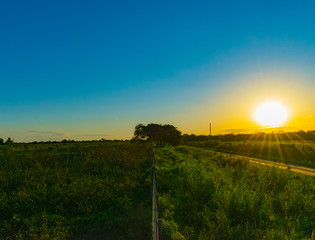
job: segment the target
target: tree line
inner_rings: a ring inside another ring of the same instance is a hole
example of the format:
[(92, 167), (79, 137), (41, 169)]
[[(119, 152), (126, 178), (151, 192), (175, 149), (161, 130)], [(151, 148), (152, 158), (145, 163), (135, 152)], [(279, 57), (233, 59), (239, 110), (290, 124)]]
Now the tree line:
[(14, 143), (13, 138), (12, 140), (9, 136), (5, 142), (3, 138), (0, 138), (0, 145), (1, 145), (8, 144), (6, 145)]
[[(305, 131), (307, 132), (301, 130), (297, 132), (276, 132), (268, 133), (260, 132), (249, 134), (233, 134), (233, 133), (222, 135), (217, 135), (213, 136), (205, 135), (183, 134), (175, 126), (168, 124), (159, 124), (151, 123), (146, 125), (142, 124), (137, 124), (134, 131), (134, 135), (131, 140), (132, 142), (137, 141), (145, 141), (154, 143), (160, 146), (167, 144), (173, 145), (177, 145), (183, 142), (189, 142), (213, 140), (226, 141), (245, 141), (258, 140), (279, 141), (304, 140), (315, 141), (315, 131)], [(38, 142), (36, 141), (31, 143), (37, 144), (46, 143), (59, 143), (88, 142), (115, 142), (130, 141), (128, 140), (106, 140), (108, 139), (82, 141), (68, 140), (64, 139), (61, 141), (54, 141)], [(3, 138), (0, 138), (0, 145), (7, 145), (15, 143), (9, 136), (5, 142)]]
[(250, 134), (236, 134), (230, 133), (228, 134), (211, 136), (207, 135), (198, 135), (190, 134), (192, 135), (185, 134), (181, 137), (184, 142), (187, 141), (202, 141), (209, 140), (232, 141), (250, 141), (254, 140), (261, 141), (261, 140), (266, 141), (295, 141), (302, 140), (315, 141), (315, 131), (307, 131), (299, 130), (301, 131), (293, 132), (272, 132), (270, 133), (258, 132)]

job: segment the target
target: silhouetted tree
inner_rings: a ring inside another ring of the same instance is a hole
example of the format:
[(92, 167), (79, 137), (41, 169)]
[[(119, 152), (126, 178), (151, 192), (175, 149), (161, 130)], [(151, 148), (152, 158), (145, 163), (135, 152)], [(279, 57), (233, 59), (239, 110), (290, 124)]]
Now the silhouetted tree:
[(5, 143), (6, 144), (12, 144), (13, 142), (13, 141), (9, 136)]
[(138, 124), (135, 128), (133, 141), (134, 140), (138, 140), (149, 141), (157, 143), (158, 145), (162, 145), (167, 143), (172, 145), (176, 145), (179, 144), (181, 137), (181, 133), (177, 128), (172, 125), (167, 124), (165, 125), (157, 124), (153, 124), (151, 123), (146, 126), (142, 124)]
[(4, 143), (4, 141), (1, 137), (0, 139), (0, 145), (3, 145)]

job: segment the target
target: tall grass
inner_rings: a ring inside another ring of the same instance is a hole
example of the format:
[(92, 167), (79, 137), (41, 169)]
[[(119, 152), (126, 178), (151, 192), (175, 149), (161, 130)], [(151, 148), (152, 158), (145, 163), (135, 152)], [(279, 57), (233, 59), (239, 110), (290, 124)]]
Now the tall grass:
[(145, 144), (117, 143), (102, 143), (77, 143), (21, 145), (14, 145), (0, 146), (0, 239), (97, 239), (101, 237), (108, 239), (137, 239), (150, 236), (150, 171), (149, 146)]
[(237, 158), (230, 158), (219, 156), (201, 149), (197, 150), (189, 147), (181, 147), (175, 148), (165, 147), (157, 150), (157, 165), (158, 189), (160, 196), (160, 215), (163, 219), (163, 239), (315, 239), (315, 181), (312, 177), (298, 175), (288, 171), (269, 167), (253, 166)]
[(300, 165), (312, 167), (315, 167), (315, 142), (313, 141), (249, 141), (214, 141), (204, 140), (206, 141), (192, 142), (185, 142), (186, 145), (196, 146), (197, 147), (210, 148), (214, 150), (223, 152), (232, 153), (253, 157), (263, 158), (263, 159)]

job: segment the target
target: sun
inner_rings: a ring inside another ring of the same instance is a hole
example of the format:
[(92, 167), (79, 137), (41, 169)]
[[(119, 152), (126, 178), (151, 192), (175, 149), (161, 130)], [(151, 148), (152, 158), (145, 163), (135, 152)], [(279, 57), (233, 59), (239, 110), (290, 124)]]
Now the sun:
[(288, 115), (288, 111), (286, 107), (282, 104), (280, 102), (274, 101), (267, 101), (258, 106), (256, 110), (255, 109), (254, 117), (257, 122), (264, 127), (278, 127), (282, 125), (287, 119)]

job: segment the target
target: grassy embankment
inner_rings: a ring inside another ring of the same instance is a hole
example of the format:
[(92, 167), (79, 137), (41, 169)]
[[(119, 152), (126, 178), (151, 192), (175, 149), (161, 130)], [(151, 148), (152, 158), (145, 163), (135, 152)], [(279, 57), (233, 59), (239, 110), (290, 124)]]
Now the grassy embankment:
[(106, 239), (136, 239), (151, 238), (151, 215), (150, 178), (151, 162), (149, 155), (149, 145), (144, 144), (91, 142), (91, 143), (18, 144), (0, 146), (0, 239), (98, 239), (106, 236)]
[(238, 154), (251, 157), (255, 157), (273, 161), (289, 163), (298, 165), (311, 167), (315, 168), (315, 141), (252, 141), (221, 141), (215, 140), (213, 141), (209, 140), (207, 141), (185, 142), (184, 144), (186, 145), (205, 148), (223, 152), (230, 153)]
[(158, 187), (159, 197), (160, 217), (163, 218), (163, 234), (162, 239), (281, 239), (315, 239), (315, 178), (296, 174), (288, 171), (275, 168), (249, 164), (245, 161), (235, 158), (227, 158), (205, 150), (186, 147), (165, 147), (156, 150)]

